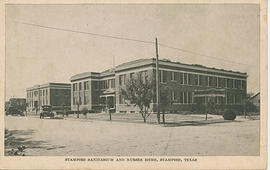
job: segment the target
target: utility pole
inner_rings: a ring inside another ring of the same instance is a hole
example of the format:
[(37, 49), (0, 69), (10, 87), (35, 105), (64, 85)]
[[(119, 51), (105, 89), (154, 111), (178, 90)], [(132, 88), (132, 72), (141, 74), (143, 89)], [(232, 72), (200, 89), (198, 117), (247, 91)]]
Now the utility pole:
[(157, 116), (158, 124), (160, 124), (160, 112), (159, 107), (160, 101), (159, 94), (160, 96), (159, 89), (159, 68), (158, 53), (158, 46), (157, 37), (155, 40), (156, 44), (155, 42), (156, 46), (156, 95), (157, 111)]

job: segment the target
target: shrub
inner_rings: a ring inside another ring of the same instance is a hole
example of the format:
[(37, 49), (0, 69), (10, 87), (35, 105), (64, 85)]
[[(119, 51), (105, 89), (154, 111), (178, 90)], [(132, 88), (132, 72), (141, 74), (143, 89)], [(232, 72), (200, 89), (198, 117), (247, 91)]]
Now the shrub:
[(234, 110), (226, 110), (223, 114), (224, 121), (225, 120), (235, 120), (236, 116), (236, 114)]
[(85, 115), (88, 113), (88, 109), (87, 108), (83, 108), (81, 112), (84, 116)]

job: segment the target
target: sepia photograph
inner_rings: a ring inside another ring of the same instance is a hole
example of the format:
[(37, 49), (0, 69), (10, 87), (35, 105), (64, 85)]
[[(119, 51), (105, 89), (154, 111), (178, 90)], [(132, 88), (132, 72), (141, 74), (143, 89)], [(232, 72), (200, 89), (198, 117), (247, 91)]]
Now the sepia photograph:
[(4, 158), (12, 158), (62, 156), (66, 162), (79, 161), (89, 157), (88, 161), (105, 161), (148, 162), (197, 162), (199, 157), (213, 156), (218, 157), (252, 156), (261, 157), (262, 114), (261, 101), (261, 59), (260, 4), (252, 3), (222, 3), (218, 4), (196, 3), (176, 3), (170, 4), (148, 3), (130, 3), (36, 4), (18, 4), (6, 3), (5, 8), (5, 70), (4, 77)]

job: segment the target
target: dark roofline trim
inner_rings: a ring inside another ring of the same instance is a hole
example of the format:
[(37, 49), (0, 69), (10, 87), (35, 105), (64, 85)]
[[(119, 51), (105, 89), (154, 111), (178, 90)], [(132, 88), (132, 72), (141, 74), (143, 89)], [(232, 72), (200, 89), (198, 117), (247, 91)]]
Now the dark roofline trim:
[(77, 81), (88, 79), (90, 78), (90, 79), (94, 78), (92, 79), (100, 79), (100, 77), (92, 76), (86, 76), (88, 77), (83, 77), (75, 79), (71, 79), (70, 81), (72, 82)]
[[(215, 75), (218, 76), (223, 76), (235, 78), (242, 78), (246, 79), (247, 76), (245, 75), (241, 76), (239, 75), (235, 75), (223, 73), (214, 72), (201, 70), (194, 69), (188, 68), (184, 68), (172, 66), (164, 65), (159, 65), (160, 68), (164, 68), (176, 70), (182, 71), (186, 71), (190, 72), (199, 73), (209, 74), (215, 76)], [(155, 69), (155, 65), (154, 63), (154, 67)]]
[[(159, 67), (162, 68), (175, 70), (182, 71), (187, 71), (197, 73), (201, 73), (210, 74), (214, 76), (216, 75), (217, 76), (225, 76), (235, 78), (242, 78), (246, 79), (247, 75), (239, 76), (241, 75), (234, 75), (222, 73), (214, 72), (207, 71), (188, 68), (184, 68), (172, 66), (160, 64)], [(121, 72), (133, 70), (133, 69), (138, 68), (146, 67), (151, 66), (154, 68), (156, 67), (156, 64), (154, 63), (150, 63), (152, 64), (148, 64), (132, 67), (127, 68), (120, 70), (116, 70), (116, 73), (120, 73)]]

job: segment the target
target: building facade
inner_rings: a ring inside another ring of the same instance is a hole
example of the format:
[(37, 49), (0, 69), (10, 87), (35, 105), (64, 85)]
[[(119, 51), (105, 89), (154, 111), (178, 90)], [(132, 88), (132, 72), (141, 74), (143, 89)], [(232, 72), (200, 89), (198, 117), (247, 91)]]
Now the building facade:
[[(225, 93), (222, 95), (216, 95), (214, 98), (216, 105), (222, 105), (222, 109), (232, 108), (241, 111), (244, 109), (244, 101), (246, 97), (247, 82), (247, 74), (238, 72), (206, 67), (199, 65), (190, 65), (177, 62), (172, 62), (168, 60), (159, 60), (159, 77), (160, 89), (166, 89), (166, 92), (169, 98), (169, 109), (174, 112), (181, 111), (194, 111), (199, 103), (206, 103), (207, 97), (194, 94), (199, 91), (211, 92), (215, 91), (219, 93)], [(71, 106), (72, 110), (81, 109), (85, 107), (89, 110), (98, 110), (106, 108), (114, 108), (118, 112), (137, 112), (138, 108), (124, 98), (124, 97), (121, 93), (121, 89), (125, 88), (127, 82), (139, 73), (142, 77), (147, 77), (155, 82), (156, 67), (156, 63), (155, 59), (141, 59), (121, 64), (112, 69), (110, 69), (100, 73), (92, 72), (82, 73), (71, 77), (72, 88), (71, 93)], [(153, 112), (155, 109), (155, 98), (153, 98), (151, 108)]]
[(71, 107), (70, 106), (70, 101), (71, 85), (66, 83), (47, 83), (49, 84), (37, 85), (26, 89), (27, 97), (26, 101), (28, 104), (28, 110), (29, 112), (42, 109), (41, 108), (41, 106), (46, 105), (50, 105), (54, 108), (59, 108), (65, 106)]

